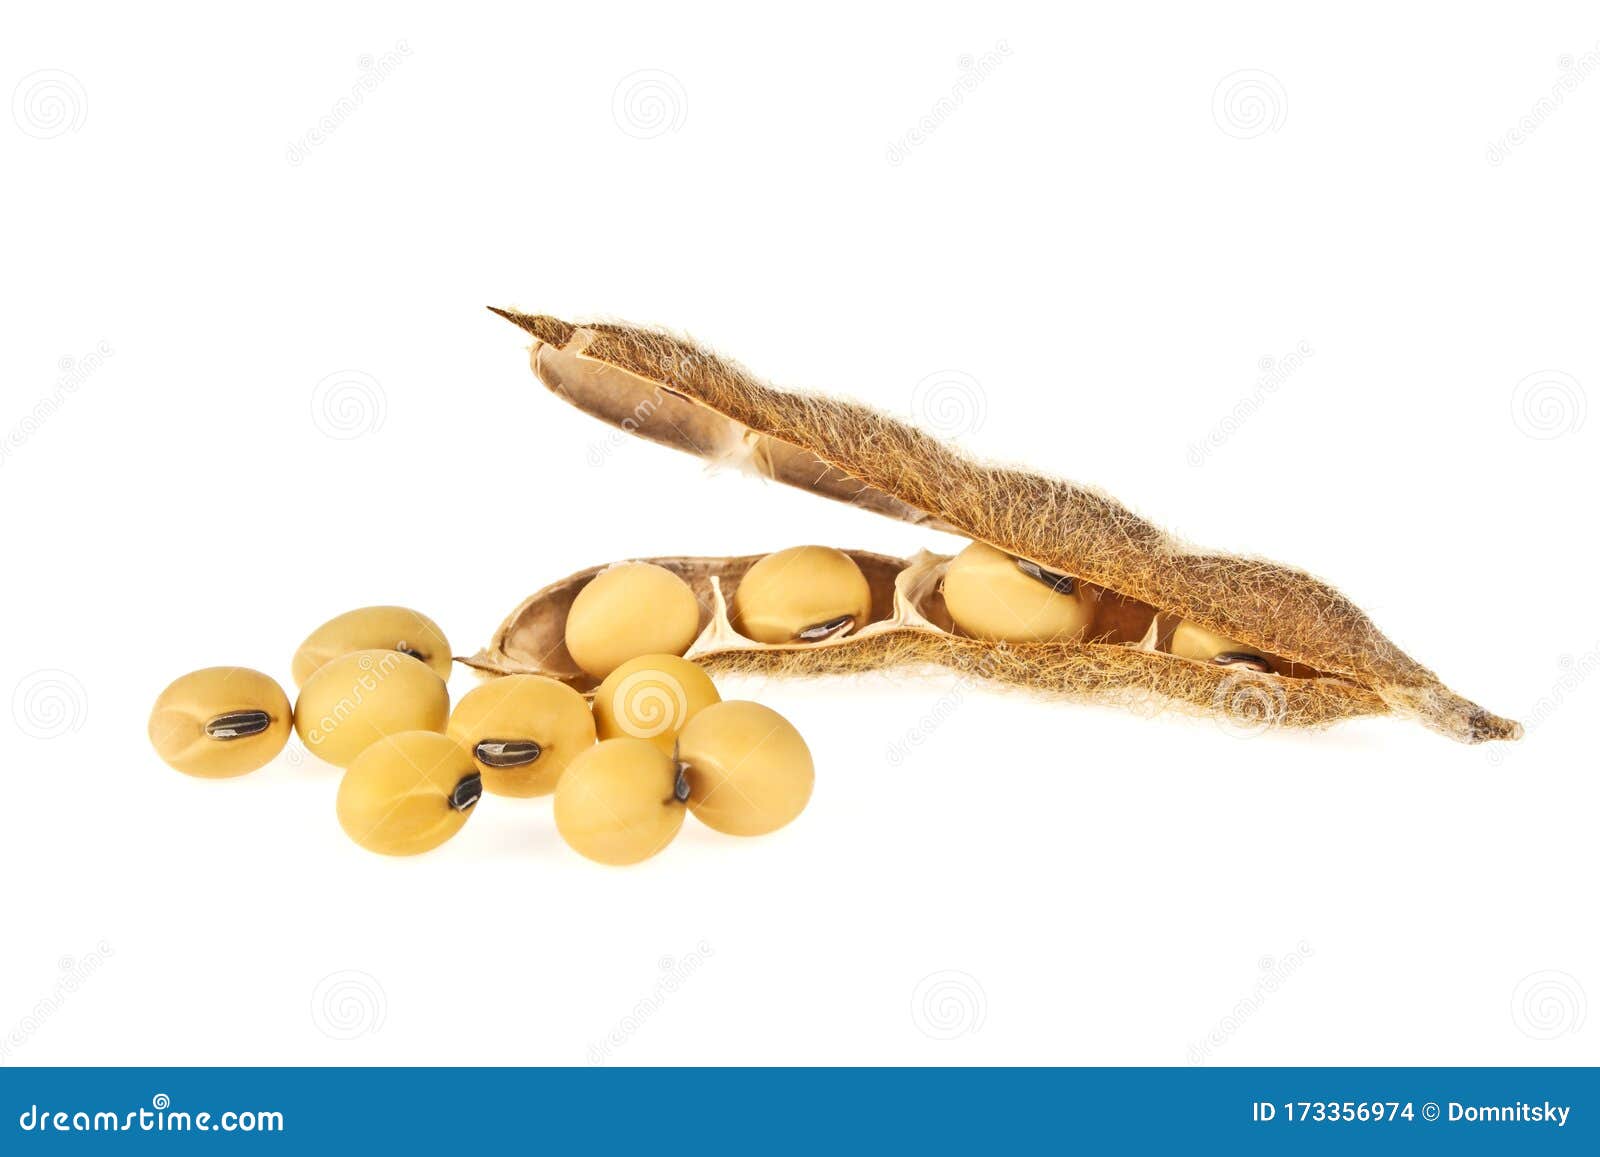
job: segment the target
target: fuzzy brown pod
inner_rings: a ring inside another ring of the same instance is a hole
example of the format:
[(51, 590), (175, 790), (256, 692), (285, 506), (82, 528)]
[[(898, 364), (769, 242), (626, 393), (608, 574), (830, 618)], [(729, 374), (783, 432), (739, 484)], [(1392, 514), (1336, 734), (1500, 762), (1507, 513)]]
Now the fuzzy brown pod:
[[(1190, 548), (1108, 496), (1087, 487), (1020, 469), (981, 463), (905, 422), (851, 401), (776, 388), (695, 343), (663, 332), (610, 322), (575, 325), (552, 317), (495, 309), (534, 337), (531, 365), (542, 383), (571, 404), (629, 433), (904, 521), (980, 541), (1052, 572), (1075, 576), (1100, 589), (1104, 622), (1127, 621), (1080, 642), (990, 643), (956, 633), (938, 603), (939, 556), (903, 560), (857, 554), (879, 600), (872, 625), (838, 639), (774, 646), (745, 641), (725, 623), (729, 586), (755, 559), (654, 559), (680, 572), (703, 597), (705, 623), (689, 655), (714, 670), (799, 674), (854, 672), (910, 664), (937, 664), (1055, 696), (1171, 705), (1226, 717), (1242, 713), (1280, 726), (1316, 726), (1360, 715), (1400, 713), (1464, 743), (1520, 738), (1522, 727), (1461, 697), (1395, 645), (1346, 596), (1305, 572), (1263, 560)], [(560, 677), (562, 607), (598, 567), (544, 589), (515, 610), (486, 649), (465, 662), (486, 671), (535, 671)], [(1186, 620), (1272, 657), (1266, 672), (1191, 660), (1161, 650), (1178, 620)]]
[[(1091, 697), (1115, 701), (1146, 711), (1171, 704), (1200, 707), (1251, 731), (1278, 723), (1312, 725), (1387, 710), (1382, 698), (1355, 685), (1283, 663), (1279, 674), (1183, 660), (1157, 650), (1167, 633), (1150, 607), (1143, 616), (1118, 606), (1094, 641), (1075, 643), (995, 643), (959, 635), (944, 606), (940, 585), (950, 557), (924, 552), (909, 560), (858, 550), (845, 550), (867, 578), (873, 594), (869, 621), (843, 637), (784, 644), (759, 643), (739, 633), (728, 611), (743, 576), (764, 556), (651, 558), (644, 560), (672, 571), (689, 584), (702, 608), (701, 631), (684, 656), (713, 672), (782, 675), (852, 674), (899, 666), (938, 665), (972, 676), (1063, 698)], [(589, 695), (599, 683), (572, 659), (564, 642), (566, 615), (577, 593), (606, 566), (595, 565), (536, 591), (510, 614), (483, 651), (459, 661), (490, 675), (529, 673), (555, 678)], [(1148, 624), (1136, 640), (1119, 641), (1121, 617)]]

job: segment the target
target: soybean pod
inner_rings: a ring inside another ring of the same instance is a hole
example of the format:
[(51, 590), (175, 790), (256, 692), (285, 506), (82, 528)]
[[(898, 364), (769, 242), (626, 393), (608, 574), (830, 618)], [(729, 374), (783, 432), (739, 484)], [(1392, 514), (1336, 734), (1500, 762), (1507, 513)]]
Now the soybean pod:
[[(1051, 696), (1156, 703), (1216, 716), (1242, 709), (1270, 724), (1311, 727), (1357, 716), (1394, 713), (1467, 743), (1521, 737), (1522, 728), (1455, 693), (1385, 636), (1362, 610), (1329, 584), (1290, 567), (1227, 553), (1191, 548), (1097, 490), (1023, 469), (986, 464), (892, 416), (846, 400), (773, 387), (733, 362), (681, 337), (615, 322), (578, 325), (552, 317), (495, 309), (532, 337), (531, 362), (538, 379), (559, 398), (629, 433), (919, 526), (962, 536), (1006, 557), (1001, 563), (1064, 594), (1061, 579), (1071, 579), (1083, 623), (1068, 622), (1042, 639), (990, 638), (976, 618), (960, 630), (950, 612), (961, 609), (960, 586), (941, 592), (951, 561), (937, 554), (897, 560), (850, 551), (874, 590), (870, 623), (834, 637), (770, 643), (739, 633), (727, 606), (731, 588), (759, 559), (656, 559), (704, 596), (720, 586), (722, 601), (683, 654), (712, 669), (807, 675), (915, 664), (954, 667)], [(540, 654), (526, 644), (564, 614), (582, 576), (573, 576), (523, 602), (470, 664), (485, 670), (556, 673), (572, 656)], [(1209, 640), (1221, 640), (1228, 648), (1204, 655)]]

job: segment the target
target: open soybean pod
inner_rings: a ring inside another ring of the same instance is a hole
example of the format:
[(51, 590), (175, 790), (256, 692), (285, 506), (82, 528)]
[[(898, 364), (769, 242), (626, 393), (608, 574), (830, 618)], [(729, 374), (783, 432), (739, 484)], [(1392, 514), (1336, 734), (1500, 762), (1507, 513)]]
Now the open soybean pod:
[[(539, 379), (559, 397), (617, 427), (718, 463), (736, 463), (778, 481), (906, 521), (966, 536), (1012, 556), (1044, 583), (1070, 576), (1093, 587), (1100, 605), (1094, 626), (1080, 638), (1040, 642), (993, 642), (960, 633), (949, 619), (938, 588), (945, 561), (933, 556), (861, 564), (874, 590), (873, 621), (858, 631), (814, 642), (772, 645), (741, 638), (726, 624), (727, 587), (756, 560), (656, 560), (706, 589), (720, 586), (722, 599), (687, 654), (710, 669), (792, 673), (854, 672), (892, 665), (936, 663), (1049, 694), (1173, 705), (1279, 725), (1313, 726), (1361, 715), (1400, 713), (1462, 742), (1518, 738), (1523, 728), (1459, 696), (1387, 638), (1358, 607), (1328, 584), (1287, 566), (1189, 548), (1100, 492), (1030, 471), (984, 464), (899, 420), (856, 403), (771, 387), (734, 363), (690, 342), (658, 331), (610, 323), (580, 326), (545, 316), (496, 310), (533, 336), (532, 365)], [(488, 648), (468, 662), (485, 670), (552, 673), (560, 651), (530, 649), (581, 574), (547, 589), (517, 607)], [(1206, 661), (1172, 653), (1172, 640), (1185, 622), (1235, 647)]]

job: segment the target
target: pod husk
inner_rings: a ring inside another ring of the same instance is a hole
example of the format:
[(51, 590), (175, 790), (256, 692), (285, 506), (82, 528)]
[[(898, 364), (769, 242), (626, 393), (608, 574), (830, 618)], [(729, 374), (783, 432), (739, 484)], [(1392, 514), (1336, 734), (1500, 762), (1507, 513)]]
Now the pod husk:
[[(901, 520), (977, 539), (1054, 571), (1071, 574), (1159, 612), (1160, 622), (1185, 618), (1276, 657), (1276, 672), (1261, 674), (1189, 660), (1161, 652), (1156, 639), (999, 645), (964, 637), (943, 624), (883, 621), (880, 628), (822, 642), (776, 648), (715, 634), (711, 600), (695, 657), (713, 669), (798, 674), (863, 671), (888, 666), (937, 664), (1060, 697), (1153, 700), (1212, 714), (1229, 714), (1242, 688), (1250, 707), (1278, 726), (1317, 726), (1350, 717), (1390, 712), (1407, 716), (1464, 743), (1521, 737), (1522, 727), (1458, 695), (1386, 637), (1359, 608), (1333, 587), (1300, 570), (1259, 559), (1192, 549), (1097, 490), (1017, 468), (982, 463), (902, 421), (851, 401), (776, 388), (699, 345), (664, 332), (614, 323), (576, 325), (550, 317), (495, 309), (534, 337), (531, 360), (538, 378), (560, 398), (626, 432)], [(527, 648), (533, 618), (565, 623), (555, 592), (596, 572), (598, 567), (553, 585), (518, 606), (486, 649), (465, 662), (487, 671), (540, 670), (542, 659)], [(743, 560), (669, 560), (710, 580)], [(920, 560), (890, 560), (906, 572)]]

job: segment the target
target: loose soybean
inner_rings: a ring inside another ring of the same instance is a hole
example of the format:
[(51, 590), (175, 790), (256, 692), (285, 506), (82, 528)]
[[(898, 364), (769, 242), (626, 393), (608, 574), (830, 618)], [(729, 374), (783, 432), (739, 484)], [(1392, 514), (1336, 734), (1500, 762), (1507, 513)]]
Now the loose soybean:
[(702, 709), (721, 700), (711, 679), (696, 663), (671, 654), (644, 655), (622, 664), (607, 676), (594, 695), (593, 713), (599, 739), (630, 737), (651, 741), (665, 753), (671, 755), (681, 729)]
[(548, 678), (531, 675), (509, 675), (481, 685), (462, 698), (450, 716), (447, 733), (473, 755), (487, 792), (500, 796), (531, 797), (552, 793), (568, 764), (596, 742), (596, 721), (583, 697), (568, 686)]
[(365, 849), (387, 855), (413, 855), (436, 848), (460, 830), (484, 789), (471, 753), (448, 737), (431, 731), (408, 731), (385, 737), (367, 747), (345, 771), (337, 796), (337, 817), (346, 834)]
[(558, 831), (567, 844), (587, 858), (610, 865), (628, 865), (650, 858), (671, 842), (681, 828), (685, 809), (677, 793), (677, 770), (670, 756), (648, 740), (627, 737), (604, 740), (582, 754), (566, 770), (556, 790), (553, 810)]
[(303, 685), (295, 710), (295, 728), (303, 743), (320, 759), (346, 768), (374, 741), (406, 731), (444, 732), (449, 718), (449, 695), (444, 681), (421, 661), (394, 650), (360, 650), (323, 664)]
[(433, 620), (417, 611), (397, 606), (373, 606), (350, 611), (331, 619), (310, 634), (295, 653), (292, 665), (292, 676), (297, 687), (302, 686), (318, 668), (331, 660), (358, 650), (387, 649), (402, 652), (420, 660), (444, 680), (450, 679), (452, 659), (451, 647), (443, 632)]
[(292, 727), (292, 709), (280, 684), (263, 673), (244, 667), (214, 667), (195, 671), (174, 681), (159, 695), (148, 722), (148, 735), (159, 756), (172, 767), (188, 775), (205, 778), (224, 778), (246, 774), (270, 762), (284, 747)]
[(688, 786), (688, 806), (697, 818), (715, 830), (734, 835), (762, 835), (783, 827), (799, 815), (811, 797), (814, 780), (813, 757), (801, 736), (789, 721), (770, 708), (748, 701), (727, 701), (707, 707), (692, 719), (679, 736), (678, 755)]

